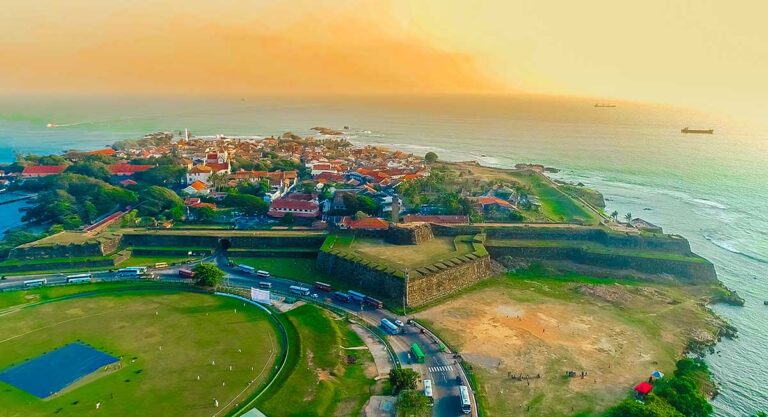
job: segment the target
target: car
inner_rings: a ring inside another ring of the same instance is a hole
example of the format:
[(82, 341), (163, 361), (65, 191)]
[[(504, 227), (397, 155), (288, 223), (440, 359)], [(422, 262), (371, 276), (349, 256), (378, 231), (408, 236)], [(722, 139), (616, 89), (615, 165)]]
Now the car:
[(455, 379), (457, 385), (463, 385), (463, 381), (461, 376), (459, 375), (457, 375)]
[(316, 293), (314, 293), (310, 296), (315, 299), (319, 298), (318, 294)]
[(401, 321), (397, 319), (393, 320), (394, 324), (398, 326), (399, 327), (403, 327), (404, 325), (405, 324)]

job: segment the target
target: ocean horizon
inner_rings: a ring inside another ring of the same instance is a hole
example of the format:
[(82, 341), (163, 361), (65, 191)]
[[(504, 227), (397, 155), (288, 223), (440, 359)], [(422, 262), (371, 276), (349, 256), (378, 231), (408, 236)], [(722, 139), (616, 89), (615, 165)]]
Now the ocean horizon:
[[(768, 400), (763, 384), (768, 378), (768, 309), (762, 302), (768, 299), (768, 187), (768, 131), (730, 118), (718, 118), (703, 112), (630, 102), (616, 102), (616, 108), (594, 108), (594, 99), (535, 96), (432, 96), (220, 98), (64, 97), (29, 96), (25, 97), (0, 97), (0, 162), (13, 162), (16, 153), (59, 154), (69, 149), (90, 150), (108, 146), (117, 140), (135, 138), (157, 131), (182, 131), (187, 128), (193, 135), (278, 135), (290, 130), (301, 135), (316, 134), (311, 127), (324, 126), (344, 130), (350, 143), (386, 146), (421, 155), (432, 150), (445, 160), (474, 160), (491, 167), (510, 168), (517, 163), (538, 163), (560, 169), (555, 178), (580, 182), (605, 194), (608, 212), (632, 213), (688, 239), (694, 251), (714, 263), (720, 280), (746, 300), (745, 308), (717, 305), (712, 308), (739, 328), (739, 339), (722, 341), (707, 359), (721, 391), (714, 401), (717, 417), (743, 417), (766, 407)], [(683, 127), (714, 129), (713, 135), (681, 134)], [(4, 220), (17, 215), (10, 206), (0, 206)], [(19, 221), (8, 220), (11, 227)]]

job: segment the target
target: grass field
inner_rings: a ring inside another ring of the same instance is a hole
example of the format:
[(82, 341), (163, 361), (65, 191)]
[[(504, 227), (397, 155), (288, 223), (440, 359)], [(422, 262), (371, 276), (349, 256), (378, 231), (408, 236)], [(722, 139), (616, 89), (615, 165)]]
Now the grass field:
[[(79, 339), (105, 352), (121, 358), (121, 368), (111, 371), (100, 370), (68, 389), (44, 401), (1, 382), (2, 395), (1, 416), (88, 416), (103, 415), (126, 416), (213, 416), (217, 411), (229, 409), (228, 404), (233, 399), (241, 400), (256, 389), (268, 375), (278, 350), (278, 343), (273, 327), (262, 310), (232, 299), (202, 294), (151, 290), (101, 293), (97, 296), (31, 304), (97, 288), (124, 289), (118, 284), (103, 285), (92, 284), (0, 294), (0, 317), (0, 370)], [(24, 308), (6, 308), (23, 303), (30, 304)], [(214, 407), (214, 398), (219, 399), (220, 409)], [(101, 409), (95, 410), (96, 402), (101, 402)]]
[(581, 222), (587, 224), (595, 224), (599, 223), (598, 216), (581, 203), (575, 200), (555, 187), (550, 181), (539, 174), (532, 174), (528, 175), (519, 175), (515, 177), (520, 180), (531, 188), (532, 193), (540, 199), (542, 213), (551, 220), (566, 222)]
[[(284, 315), (292, 326), (293, 337), (299, 340), (300, 354), (286, 367), (289, 371), (280, 382), (275, 384), (276, 388), (266, 393), (256, 406), (269, 417), (315, 417), (344, 416), (357, 417), (365, 403), (371, 395), (370, 391), (374, 384), (373, 377), (375, 370), (371, 355), (367, 350), (348, 350), (343, 348), (364, 346), (362, 340), (342, 321), (330, 316), (326, 311), (311, 305), (304, 305), (288, 312)], [(349, 356), (355, 357), (355, 363), (349, 363)]]
[(172, 264), (195, 261), (199, 258), (193, 257), (183, 257), (161, 256), (132, 256), (125, 261), (120, 263), (117, 267), (122, 268), (132, 266), (146, 266), (153, 267), (157, 263), (164, 263)]
[[(488, 416), (522, 415), (547, 417), (566, 416), (599, 416), (603, 410), (624, 398), (633, 385), (645, 379), (655, 368), (670, 373), (689, 339), (704, 334), (711, 338), (719, 324), (712, 314), (700, 306), (697, 298), (677, 288), (631, 281), (626, 285), (614, 280), (575, 276), (553, 278), (528, 273), (518, 276), (512, 275), (486, 281), (457, 297), (416, 314), (453, 346), (457, 346), (473, 369), (480, 387), (479, 394)], [(588, 373), (586, 377), (567, 378), (563, 375), (570, 370)], [(520, 374), (535, 377), (530, 380), (517, 380), (509, 377)]]

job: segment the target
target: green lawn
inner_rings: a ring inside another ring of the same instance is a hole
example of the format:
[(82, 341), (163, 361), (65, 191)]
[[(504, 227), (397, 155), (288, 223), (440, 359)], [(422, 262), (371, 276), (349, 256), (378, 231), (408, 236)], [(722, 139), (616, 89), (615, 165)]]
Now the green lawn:
[[(287, 365), (284, 379), (260, 399), (256, 407), (270, 417), (316, 416), (320, 417), (335, 416), (359, 416), (362, 407), (369, 398), (374, 381), (366, 375), (365, 369), (372, 364), (371, 354), (366, 350), (346, 350), (341, 347), (365, 346), (363, 342), (343, 321), (330, 317), (326, 311), (311, 305), (304, 305), (285, 314), (299, 343), (300, 355)], [(357, 361), (353, 364), (348, 363), (348, 355), (354, 356)]]
[(155, 264), (164, 262), (170, 264), (168, 265), (190, 261), (194, 261), (198, 259), (194, 257), (177, 257), (155, 256), (133, 256), (118, 265), (119, 268), (134, 266), (145, 266), (154, 267)]
[(331, 276), (319, 271), (315, 267), (315, 258), (306, 258), (272, 257), (266, 258), (260, 257), (254, 257), (250, 258), (230, 258), (230, 260), (236, 264), (243, 264), (251, 266), (255, 268), (268, 271), (273, 275), (283, 278), (287, 278), (311, 284), (317, 281), (325, 282), (331, 285), (336, 289), (341, 290), (353, 289), (353, 287), (342, 279)]
[(646, 258), (653, 259), (661, 259), (674, 261), (700, 263), (705, 263), (709, 261), (699, 256), (688, 256), (683, 254), (666, 251), (657, 251), (626, 248), (612, 247), (593, 242), (585, 241), (557, 240), (522, 240), (500, 239), (489, 239), (484, 243), (490, 247), (543, 247), (574, 248), (581, 249), (587, 252), (599, 254)]
[[(227, 406), (231, 400), (241, 401), (262, 384), (275, 360), (279, 344), (273, 327), (262, 310), (236, 300), (204, 294), (149, 290), (124, 292), (106, 292), (97, 296), (35, 304), (19, 310), (5, 310), (0, 325), (0, 369), (22, 362), (76, 340), (80, 340), (108, 353), (122, 358), (120, 368), (112, 371), (99, 370), (71, 388), (45, 401), (0, 382), (3, 406), (0, 413), (5, 416), (91, 416), (102, 415), (125, 416), (210, 416)], [(0, 305), (12, 305), (28, 301), (35, 296), (40, 300), (95, 288), (92, 284), (0, 294)], [(220, 409), (214, 407), (214, 398), (220, 401)], [(101, 409), (95, 410), (96, 402), (101, 402)], [(103, 286), (98, 288), (120, 288)]]
[(598, 224), (599, 220), (596, 214), (590, 210), (584, 205), (556, 188), (550, 181), (540, 174), (527, 172), (524, 174), (516, 173), (511, 175), (524, 184), (530, 187), (532, 194), (539, 198), (541, 205), (541, 212), (548, 218), (553, 221), (560, 222), (579, 222), (587, 224)]

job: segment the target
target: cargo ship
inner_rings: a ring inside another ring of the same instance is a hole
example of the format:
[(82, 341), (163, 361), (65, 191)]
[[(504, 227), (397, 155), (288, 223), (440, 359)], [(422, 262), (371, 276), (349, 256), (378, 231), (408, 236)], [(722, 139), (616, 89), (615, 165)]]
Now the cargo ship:
[(616, 106), (617, 105), (609, 104), (600, 104), (598, 103), (593, 105), (595, 106), (593, 107), (598, 108), (615, 108)]
[(691, 129), (688, 127), (684, 127), (686, 128), (681, 129), (681, 133), (706, 134), (713, 134), (714, 130), (715, 129)]

